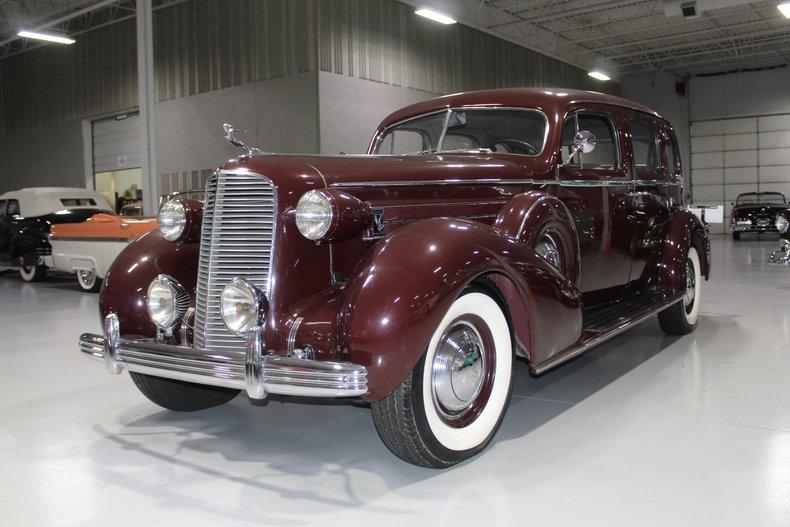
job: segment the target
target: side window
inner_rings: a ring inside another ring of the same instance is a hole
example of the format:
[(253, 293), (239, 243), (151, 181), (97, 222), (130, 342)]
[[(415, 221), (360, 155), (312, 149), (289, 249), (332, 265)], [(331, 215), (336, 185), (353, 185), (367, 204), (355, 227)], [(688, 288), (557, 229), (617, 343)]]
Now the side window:
[(595, 149), (588, 154), (576, 153), (569, 164), (575, 166), (586, 169), (614, 170), (618, 165), (618, 150), (615, 130), (611, 120), (604, 116), (580, 113), (566, 119), (563, 129), (562, 156), (563, 162), (567, 161), (573, 149), (573, 138), (580, 130), (587, 130), (594, 134), (597, 144)]
[(424, 149), (423, 138), (419, 132), (408, 130), (394, 130), (384, 137), (380, 146), (378, 152), (384, 154), (405, 154), (418, 152)]
[(682, 170), (680, 159), (679, 150), (675, 133), (672, 129), (668, 129), (667, 132), (668, 141), (666, 154), (667, 162), (667, 170), (670, 174)]
[(658, 170), (659, 162), (657, 152), (657, 144), (655, 130), (654, 126), (650, 122), (640, 119), (630, 119), (631, 139), (635, 166), (637, 173), (644, 172), (654, 172)]
[(8, 201), (8, 205), (6, 213), (6, 216), (10, 218), (16, 215), (20, 214), (19, 204), (18, 200), (13, 200), (13, 199)]
[(6, 200), (0, 200), (0, 219), (4, 218), (5, 214), (5, 212)]

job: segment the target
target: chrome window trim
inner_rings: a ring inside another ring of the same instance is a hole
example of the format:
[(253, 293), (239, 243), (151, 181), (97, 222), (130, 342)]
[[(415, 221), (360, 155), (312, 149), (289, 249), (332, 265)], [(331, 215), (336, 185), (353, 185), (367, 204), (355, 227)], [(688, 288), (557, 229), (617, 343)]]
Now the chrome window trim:
[[(620, 170), (624, 168), (623, 164), (622, 147), (620, 139), (620, 133), (613, 116), (598, 110), (591, 110), (579, 109), (573, 110), (567, 114), (563, 120), (563, 129), (561, 132), (561, 138), (560, 153), (562, 148), (562, 132), (564, 132), (565, 123), (571, 116), (574, 120), (574, 131), (576, 135), (580, 132), (579, 119), (579, 115), (597, 117), (605, 120), (608, 122), (612, 136), (615, 152), (615, 163), (612, 168), (605, 168), (598, 166), (591, 166), (585, 167), (581, 156), (579, 159), (580, 163), (577, 165), (569, 163), (566, 168), (581, 170), (590, 170), (604, 172), (611, 175), (608, 177), (617, 177), (616, 175)], [(584, 155), (580, 152), (575, 155)], [(619, 179), (624, 180), (621, 176)]]
[[(543, 154), (548, 143), (549, 129), (549, 120), (546, 114), (541, 110), (536, 108), (509, 106), (477, 105), (465, 105), (449, 107), (429, 112), (398, 121), (388, 126), (374, 136), (369, 145), (367, 155), (395, 156), (406, 155), (404, 154), (379, 154), (374, 152), (374, 148), (386, 132), (392, 128), (413, 120), (444, 112), (448, 113), (438, 142), (436, 154), (445, 153), (451, 153), (457, 151), (445, 151), (441, 150), (447, 130), (450, 117), (453, 111), (462, 110), (503, 110), (533, 112), (538, 114), (544, 119), (544, 127), (543, 142), (541, 146), (541, 150), (535, 155), (522, 154), (507, 154), (531, 157), (537, 157)], [(492, 154), (502, 154), (502, 152), (492, 152)]]

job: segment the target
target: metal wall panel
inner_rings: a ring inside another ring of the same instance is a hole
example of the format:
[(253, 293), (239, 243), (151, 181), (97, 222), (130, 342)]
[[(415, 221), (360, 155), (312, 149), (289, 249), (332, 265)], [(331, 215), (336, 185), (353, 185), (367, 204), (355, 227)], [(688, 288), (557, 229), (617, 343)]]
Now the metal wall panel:
[(0, 78), (0, 92), (2, 96), (2, 132), (9, 133), (25, 129), (42, 128), (73, 119), (79, 119), (131, 108), (137, 105), (136, 42), (134, 20), (128, 20), (81, 35), (77, 43), (71, 46), (46, 46), (2, 60), (2, 74)]
[(587, 89), (619, 93), (619, 83), (599, 83), (587, 76), (586, 71), (463, 25), (444, 26), (414, 15), (414, 7), (392, 0), (320, 0), (319, 5), (319, 47), (321, 71), (347, 75), (363, 79), (432, 92), (445, 93), (467, 90), (512, 87), (535, 87), (550, 86)]
[(167, 100), (253, 82), (315, 70), (315, 48), (313, 16), (315, 9), (311, 0), (190, 0), (156, 11), (153, 16), (156, 101)]

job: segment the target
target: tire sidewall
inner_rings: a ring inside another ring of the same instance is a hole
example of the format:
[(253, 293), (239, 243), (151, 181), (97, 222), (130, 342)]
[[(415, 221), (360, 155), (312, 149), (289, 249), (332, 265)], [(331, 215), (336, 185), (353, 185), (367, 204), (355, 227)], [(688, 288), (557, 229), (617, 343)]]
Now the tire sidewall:
[(692, 327), (696, 325), (699, 317), (699, 309), (702, 297), (702, 280), (699, 256), (697, 249), (693, 246), (689, 248), (689, 249), (687, 258), (691, 260), (694, 268), (695, 278), (695, 296), (691, 312), (687, 313), (685, 307), (681, 304), (683, 315), (687, 324)]
[(89, 283), (84, 282), (80, 271), (77, 271), (77, 281), (80, 287), (83, 291), (90, 292), (95, 292), (97, 289), (97, 284), (99, 283), (99, 279), (94, 270), (92, 273), (93, 280)]
[(35, 282), (41, 278), (42, 272), (37, 264), (26, 268), (30, 271), (25, 271), (26, 267), (20, 267), (19, 270), (19, 274), (23, 281), (28, 282)]
[[(514, 368), (511, 331), (504, 311), (499, 303), (486, 291), (481, 288), (470, 288), (454, 302), (437, 328), (426, 351), (413, 370), (412, 404), (424, 443), (445, 462), (455, 462), (463, 460), (482, 450), (490, 442), (501, 424), (508, 406), (512, 389)], [(479, 316), (490, 329), (495, 345), (496, 366), (492, 390), (486, 405), (477, 418), (464, 428), (455, 428), (444, 423), (434, 407), (431, 388), (431, 367), (440, 338), (458, 316), (471, 313)]]

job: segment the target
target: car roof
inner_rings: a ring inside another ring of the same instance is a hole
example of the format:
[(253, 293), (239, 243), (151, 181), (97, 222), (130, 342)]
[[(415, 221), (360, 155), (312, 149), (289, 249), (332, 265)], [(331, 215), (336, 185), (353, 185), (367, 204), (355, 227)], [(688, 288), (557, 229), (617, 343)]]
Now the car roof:
[[(24, 216), (31, 217), (39, 216), (65, 209), (94, 209), (111, 210), (104, 196), (97, 191), (73, 187), (27, 187), (0, 195), (0, 200), (8, 200), (15, 199), (21, 202), (21, 212)], [(63, 198), (84, 198), (92, 198), (96, 201), (96, 205), (72, 207), (64, 206), (58, 199)]]
[(554, 115), (563, 116), (571, 104), (606, 104), (649, 114), (663, 119), (659, 114), (647, 106), (620, 97), (592, 91), (557, 88), (513, 88), (507, 89), (483, 90), (457, 93), (419, 102), (403, 108), (391, 114), (382, 121), (380, 129), (404, 120), (433, 111), (449, 108), (467, 106), (519, 107), (540, 109), (550, 117)]

